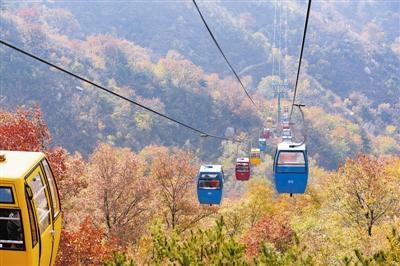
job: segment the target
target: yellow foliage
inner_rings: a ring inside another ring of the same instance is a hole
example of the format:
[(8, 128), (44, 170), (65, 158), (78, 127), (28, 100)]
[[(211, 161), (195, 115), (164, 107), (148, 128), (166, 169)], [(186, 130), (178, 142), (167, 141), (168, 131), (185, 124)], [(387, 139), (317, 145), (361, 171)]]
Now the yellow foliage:
[(387, 126), (386, 127), (386, 132), (388, 135), (392, 135), (396, 132), (397, 128), (397, 127), (393, 125), (389, 125)]

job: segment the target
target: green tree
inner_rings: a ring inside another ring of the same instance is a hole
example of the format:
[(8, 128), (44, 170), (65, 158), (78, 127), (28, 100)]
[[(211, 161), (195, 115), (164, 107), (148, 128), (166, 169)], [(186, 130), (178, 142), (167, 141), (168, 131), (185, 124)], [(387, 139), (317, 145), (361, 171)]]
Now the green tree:
[(153, 242), (151, 262), (160, 265), (170, 264), (189, 265), (246, 265), (245, 252), (245, 246), (234, 239), (229, 237), (225, 231), (223, 218), (221, 217), (212, 228), (204, 230), (191, 231), (189, 235), (185, 236), (179, 236), (176, 234), (168, 235), (158, 225), (151, 230), (151, 235)]
[(110, 260), (103, 263), (103, 266), (136, 266), (136, 264), (132, 258), (129, 258), (127, 254), (123, 252), (113, 252), (112, 257)]

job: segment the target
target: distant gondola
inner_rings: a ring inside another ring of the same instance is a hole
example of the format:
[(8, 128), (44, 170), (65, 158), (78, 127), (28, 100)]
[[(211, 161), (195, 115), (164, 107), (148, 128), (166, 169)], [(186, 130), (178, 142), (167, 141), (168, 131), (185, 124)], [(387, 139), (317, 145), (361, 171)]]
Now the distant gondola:
[(236, 162), (235, 171), (236, 180), (245, 181), (250, 179), (250, 165), (249, 158), (238, 158)]
[(270, 138), (271, 134), (271, 132), (269, 128), (264, 128), (263, 130), (262, 137), (266, 139), (266, 140)]
[(282, 123), (282, 128), (283, 130), (288, 129), (290, 129), (290, 125), (288, 121), (287, 123), (286, 121)]
[(256, 166), (260, 164), (261, 162), (261, 160), (260, 149), (256, 148), (252, 148), (250, 154), (250, 162), (251, 164)]
[(259, 138), (259, 147), (260, 151), (265, 152), (266, 152), (267, 148), (266, 139), (264, 138)]
[(287, 142), (291, 142), (292, 138), (291, 130), (289, 129), (283, 129), (282, 132), (282, 141)]

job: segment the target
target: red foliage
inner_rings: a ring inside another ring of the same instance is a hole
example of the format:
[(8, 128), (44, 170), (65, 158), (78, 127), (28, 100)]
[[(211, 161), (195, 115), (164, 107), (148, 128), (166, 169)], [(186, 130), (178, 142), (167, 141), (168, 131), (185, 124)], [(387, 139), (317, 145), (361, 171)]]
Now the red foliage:
[(67, 151), (64, 149), (60, 147), (49, 149), (46, 153), (52, 167), (52, 170), (54, 174), (57, 179), (57, 181), (64, 179), (66, 175), (67, 169), (66, 163), (67, 157)]
[(33, 111), (22, 108), (17, 109), (16, 113), (5, 112), (0, 110), (0, 139), (2, 140), (0, 143), (0, 149), (7, 150), (36, 151), (42, 151), (46, 149), (51, 141), (51, 137), (47, 127), (42, 119), (40, 107), (36, 107)]
[(20, 8), (17, 12), (17, 15), (25, 20), (31, 21), (29, 20), (37, 19), (39, 16), (40, 12), (37, 7), (32, 6), (30, 7), (24, 7)]
[(248, 256), (253, 256), (257, 254), (259, 250), (260, 246), (263, 241), (272, 243), (278, 251), (283, 251), (289, 245), (292, 240), (294, 236), (294, 231), (290, 227), (288, 223), (273, 217), (264, 217), (249, 230), (246, 235), (244, 239), (247, 247), (246, 251)]
[(105, 239), (104, 230), (95, 226), (91, 217), (87, 216), (84, 220), (77, 231), (62, 230), (61, 240), (59, 253), (58, 253), (56, 265), (101, 265), (102, 262), (110, 258), (113, 252), (118, 250), (114, 240), (109, 240)]
[(0, 150), (11, 150), (45, 152), (49, 160), (56, 179), (58, 182), (67, 178), (67, 168), (66, 166), (67, 152), (63, 149), (59, 147), (53, 148), (49, 148), (51, 141), (51, 136), (47, 126), (43, 120), (40, 108), (37, 106), (32, 110), (24, 108), (18, 108), (15, 113), (7, 112), (0, 109)]

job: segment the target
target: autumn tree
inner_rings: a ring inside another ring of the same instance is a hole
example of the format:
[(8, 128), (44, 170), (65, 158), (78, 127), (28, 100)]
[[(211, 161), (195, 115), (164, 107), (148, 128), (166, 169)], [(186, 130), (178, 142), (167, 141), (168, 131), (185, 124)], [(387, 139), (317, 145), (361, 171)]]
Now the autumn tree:
[(106, 229), (106, 234), (110, 237), (116, 237), (121, 244), (137, 240), (143, 231), (146, 223), (149, 217), (149, 203), (151, 200), (151, 181), (143, 176), (143, 172), (141, 168), (141, 164), (136, 155), (127, 148), (117, 148), (107, 144), (99, 144), (90, 158), (88, 166), (88, 187), (86, 192), (88, 203), (88, 209), (93, 209), (99, 222), (101, 222)]
[(390, 165), (394, 159), (386, 158), (376, 158), (365, 155), (360, 155), (356, 160), (348, 159), (344, 165), (339, 170), (337, 174), (333, 176), (331, 181), (334, 185), (332, 186), (333, 204), (334, 209), (343, 216), (346, 221), (364, 230), (371, 236), (373, 227), (380, 222), (393, 216), (394, 212), (399, 210), (399, 190), (398, 185), (399, 175), (388, 170)]
[(63, 178), (58, 181), (58, 184), (61, 189), (61, 198), (67, 199), (78, 195), (82, 189), (87, 188), (88, 182), (84, 177), (87, 165), (80, 153), (76, 152), (76, 153), (65, 158), (65, 170), (67, 178)]
[(343, 261), (345, 265), (351, 266), (366, 265), (400, 265), (400, 236), (397, 230), (393, 228), (390, 234), (386, 236), (387, 244), (388, 244), (385, 250), (380, 250), (376, 252), (371, 256), (367, 256), (363, 254), (363, 252), (358, 249), (354, 249), (355, 257), (344, 257)]
[(228, 199), (224, 199), (223, 208), (218, 212), (223, 215), (225, 224), (226, 230), (230, 237), (234, 237), (239, 235), (247, 228), (248, 222), (248, 217), (247, 206), (241, 201), (235, 201)]
[(195, 178), (198, 170), (195, 161), (195, 157), (191, 154), (182, 150), (172, 149), (172, 150), (158, 154), (154, 159), (152, 163), (151, 172), (152, 177), (156, 180), (156, 184), (158, 188), (158, 193), (160, 196), (160, 207), (163, 212), (164, 220), (169, 228), (175, 229), (178, 225), (180, 230), (186, 230), (201, 220), (216, 212), (216, 209), (211, 207), (202, 207), (197, 203), (195, 188)]
[(258, 253), (262, 243), (265, 241), (272, 243), (276, 249), (280, 251), (284, 251), (291, 243), (294, 236), (294, 232), (286, 221), (272, 217), (266, 216), (261, 219), (249, 230), (245, 236), (245, 241), (247, 248), (247, 253), (249, 256), (253, 256)]
[[(44, 152), (49, 160), (54, 174), (59, 186), (61, 197), (64, 193), (64, 189), (69, 189), (69, 187), (64, 187), (60, 181), (69, 179), (65, 162), (68, 157), (68, 154), (66, 150), (60, 147), (51, 147), (51, 135), (47, 126), (43, 119), (40, 107), (36, 105), (33, 109), (18, 107), (15, 112), (9, 112), (0, 110), (0, 149), (7, 150), (32, 151), (35, 152)], [(79, 185), (74, 188), (79, 189)]]
[(51, 141), (51, 135), (42, 117), (40, 108), (37, 106), (32, 110), (25, 108), (18, 108), (15, 113), (0, 110), (0, 139), (2, 140), (0, 143), (0, 149), (7, 150), (36, 151), (43, 151), (47, 149)]
[(274, 207), (274, 202), (271, 201), (274, 191), (271, 183), (263, 178), (253, 178), (247, 185), (247, 190), (246, 195), (244, 200), (244, 204), (246, 212), (246, 217), (248, 221), (250, 227), (253, 227), (262, 217), (267, 215), (271, 215)]
[(114, 240), (105, 238), (104, 231), (102, 228), (98, 227), (94, 224), (92, 219), (88, 215), (81, 223), (79, 227), (76, 231), (72, 231), (64, 229), (62, 231), (62, 238), (60, 244), (60, 250), (57, 259), (57, 265), (68, 265), (72, 266), (85, 265), (99, 265), (110, 258), (113, 251), (118, 250)]

